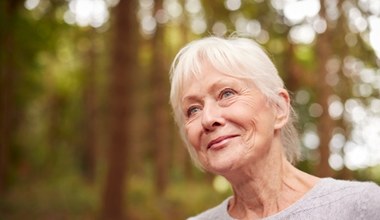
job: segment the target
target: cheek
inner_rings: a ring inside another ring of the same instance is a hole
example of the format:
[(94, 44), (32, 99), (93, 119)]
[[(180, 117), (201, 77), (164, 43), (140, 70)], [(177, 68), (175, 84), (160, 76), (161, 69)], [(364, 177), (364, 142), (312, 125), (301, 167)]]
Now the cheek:
[(264, 132), (267, 128), (272, 122), (272, 117), (268, 113), (272, 110), (268, 107), (267, 102), (248, 99), (244, 100), (241, 100), (240, 105), (234, 107), (234, 109), (231, 109), (230, 112), (233, 112), (235, 116), (235, 123), (243, 127), (246, 133), (244, 140), (250, 143), (254, 142), (256, 132)]
[(254, 146), (255, 144), (256, 135), (257, 131), (256, 126), (256, 121), (254, 120), (249, 120), (245, 126), (246, 126), (246, 132), (242, 138), (243, 142), (248, 146)]
[(227, 111), (234, 115), (234, 117), (238, 120), (243, 124), (251, 124), (256, 122), (256, 118), (261, 110), (260, 107), (261, 109), (260, 103), (256, 103), (255, 101), (248, 99), (244, 99), (239, 101), (237, 105), (231, 105), (230, 109)]
[(187, 125), (185, 128), (185, 134), (188, 141), (196, 150), (200, 149), (199, 134), (199, 129), (195, 128), (197, 127), (193, 125)]
[(251, 119), (251, 123), (253, 123), (266, 122), (268, 118), (267, 117), (273, 113), (273, 110), (269, 105), (264, 99), (257, 99), (259, 100), (253, 99), (247, 99), (241, 101), (241, 106), (238, 107), (239, 114), (243, 117), (243, 116), (247, 118)]

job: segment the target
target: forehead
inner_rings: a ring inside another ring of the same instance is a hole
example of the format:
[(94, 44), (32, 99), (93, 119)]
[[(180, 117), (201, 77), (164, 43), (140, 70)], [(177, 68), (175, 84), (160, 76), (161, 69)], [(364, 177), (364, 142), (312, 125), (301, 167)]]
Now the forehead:
[(184, 78), (182, 85), (182, 94), (186, 93), (190, 90), (195, 90), (204, 89), (207, 87), (213, 87), (217, 86), (237, 84), (244, 83), (244, 80), (230, 73), (224, 72), (208, 64), (204, 64), (200, 69), (200, 71), (189, 74)]

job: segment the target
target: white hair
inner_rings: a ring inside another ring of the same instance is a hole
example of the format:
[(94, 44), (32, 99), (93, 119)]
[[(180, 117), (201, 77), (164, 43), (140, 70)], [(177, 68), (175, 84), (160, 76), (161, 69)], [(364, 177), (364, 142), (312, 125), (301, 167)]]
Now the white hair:
[[(278, 96), (278, 92), (285, 87), (283, 81), (280, 77), (276, 68), (264, 50), (253, 40), (236, 36), (225, 38), (212, 36), (191, 42), (180, 50), (173, 61), (170, 72), (171, 87), (170, 96), (170, 101), (174, 114), (175, 121), (179, 127), (181, 136), (188, 150), (193, 161), (198, 167), (203, 168), (199, 160), (194, 148), (189, 142), (185, 134), (184, 125), (184, 114), (181, 107), (181, 98), (186, 81), (191, 77), (199, 77), (202, 67), (206, 62), (217, 70), (224, 74), (246, 80), (252, 81), (270, 102), (275, 104), (279, 104), (281, 98)], [(297, 119), (294, 109), (290, 106), (290, 115), (287, 123), (281, 130), (281, 140), (284, 147), (286, 156), (289, 161), (293, 163), (297, 161), (299, 157), (299, 140), (297, 131), (295, 128), (294, 123)]]

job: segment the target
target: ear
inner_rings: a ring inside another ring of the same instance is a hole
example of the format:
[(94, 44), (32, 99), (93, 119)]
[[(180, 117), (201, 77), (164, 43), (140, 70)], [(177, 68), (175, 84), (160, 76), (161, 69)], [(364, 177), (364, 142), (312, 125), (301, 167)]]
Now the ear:
[(279, 129), (283, 127), (288, 122), (290, 111), (290, 98), (288, 93), (285, 89), (281, 89), (278, 93), (277, 95), (279, 96), (279, 102), (275, 104), (275, 122), (274, 127), (275, 129)]

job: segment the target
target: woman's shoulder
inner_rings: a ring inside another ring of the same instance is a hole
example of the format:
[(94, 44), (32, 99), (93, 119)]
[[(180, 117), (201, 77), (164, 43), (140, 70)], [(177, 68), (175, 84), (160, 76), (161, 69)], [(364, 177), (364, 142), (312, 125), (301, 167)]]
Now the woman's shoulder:
[(269, 219), (372, 219), (376, 219), (375, 217), (380, 215), (380, 187), (374, 183), (370, 182), (364, 182), (343, 180), (339, 180), (331, 178), (322, 178), (303, 198), (288, 208), (275, 215), (268, 218)]
[[(357, 215), (358, 219), (378, 219), (380, 215), (380, 186), (373, 182), (346, 181), (337, 181), (342, 185), (347, 187), (346, 192), (347, 197), (349, 201), (353, 201), (355, 205), (354, 207), (359, 216)], [(352, 193), (349, 193), (349, 190), (352, 190)]]
[(379, 200), (380, 198), (380, 186), (373, 182), (363, 182), (351, 180), (341, 180), (330, 178), (323, 178), (317, 185), (316, 189), (312, 197), (315, 198), (319, 198), (324, 197), (324, 201), (327, 198), (331, 198), (332, 200), (336, 200), (340, 198), (344, 198), (349, 197), (361, 200), (365, 200), (370, 199), (367, 197), (372, 197), (376, 195)]
[(325, 178), (321, 180), (320, 185), (320, 189), (323, 191), (330, 193), (348, 193), (353, 194), (357, 192), (363, 193), (368, 192), (380, 193), (380, 186), (373, 182), (362, 182), (354, 180), (341, 180), (330, 178)]
[(319, 190), (312, 195), (310, 199), (315, 207), (328, 207), (327, 209), (332, 211), (336, 213), (339, 212), (346, 212), (351, 214), (359, 215), (357, 219), (374, 219), (373, 217), (380, 215), (380, 186), (375, 183), (371, 182), (365, 182), (346, 180), (339, 180), (330, 178), (322, 179), (319, 185)]
[(199, 214), (193, 217), (188, 218), (187, 220), (216, 220), (214, 219), (221, 220), (232, 220), (227, 211), (228, 203), (228, 202), (231, 197), (228, 198), (223, 201), (223, 202), (218, 205)]

